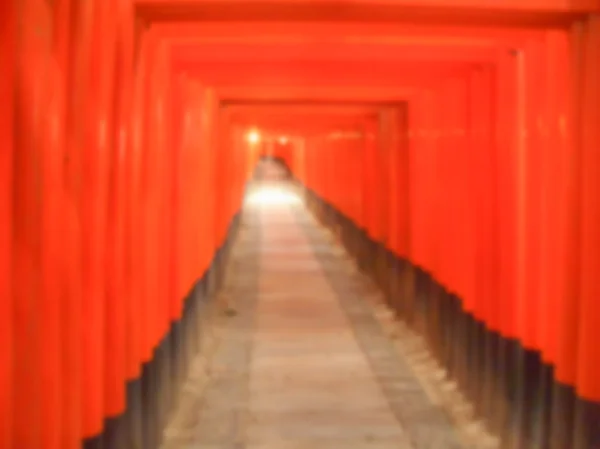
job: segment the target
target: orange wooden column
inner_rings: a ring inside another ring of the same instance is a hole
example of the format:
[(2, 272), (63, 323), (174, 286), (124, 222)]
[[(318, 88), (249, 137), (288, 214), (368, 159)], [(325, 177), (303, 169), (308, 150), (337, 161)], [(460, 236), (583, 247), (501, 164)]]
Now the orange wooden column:
[(143, 248), (138, 249), (144, 254), (141, 263), (141, 279), (143, 295), (141, 301), (145, 310), (144, 318), (143, 363), (152, 363), (156, 343), (158, 312), (158, 277), (157, 267), (158, 259), (156, 238), (157, 234), (157, 196), (160, 186), (155, 184), (158, 161), (158, 150), (156, 139), (156, 116), (155, 73), (157, 61), (158, 37), (151, 29), (144, 33), (143, 39), (145, 42), (141, 50), (145, 53), (144, 64), (138, 67), (138, 71), (143, 73), (139, 80), (142, 84), (145, 108), (142, 110), (144, 139), (141, 148), (142, 153), (140, 169), (141, 219), (140, 228), (142, 235), (142, 242)]
[(62, 188), (64, 152), (64, 128), (60, 125), (63, 120), (64, 97), (58, 68), (53, 64), (49, 64), (46, 74), (47, 86), (45, 101), (45, 122), (41, 129), (42, 136), (42, 164), (43, 170), (41, 174), (42, 202), (42, 250), (41, 259), (42, 263), (41, 304), (40, 310), (42, 321), (40, 330), (43, 347), (41, 364), (44, 394), (41, 405), (42, 421), (42, 439), (44, 447), (59, 449), (62, 445), (63, 426), (62, 413), (65, 405), (62, 398), (66, 391), (63, 376), (62, 357), (63, 353), (62, 330), (63, 326), (64, 274), (63, 269), (65, 260), (63, 243), (64, 197)]
[(565, 274), (570, 268), (565, 265), (565, 251), (567, 245), (564, 224), (568, 209), (565, 192), (568, 178), (568, 169), (570, 162), (564, 158), (571, 158), (566, 126), (566, 119), (568, 112), (569, 43), (567, 33), (563, 31), (552, 31), (547, 33), (545, 68), (548, 73), (553, 72), (553, 76), (547, 78), (547, 104), (545, 144), (549, 150), (544, 167), (544, 222), (547, 227), (544, 258), (546, 265), (545, 269), (547, 281), (543, 295), (547, 297), (548, 305), (546, 320), (540, 322), (540, 330), (541, 338), (546, 340), (543, 356), (545, 362), (556, 367), (558, 342), (557, 337), (561, 327), (561, 315), (559, 310), (565, 290)]
[(573, 447), (581, 449), (597, 446), (600, 442), (600, 361), (600, 285), (598, 281), (600, 274), (600, 194), (600, 126), (600, 15), (595, 15), (585, 21), (583, 38), (580, 42), (581, 60), (583, 67), (580, 80), (583, 87), (582, 94), (579, 98), (581, 113), (579, 125), (581, 129), (581, 222), (581, 256), (579, 326), (577, 345), (576, 391), (579, 399), (575, 420), (575, 440)]
[(128, 194), (127, 245), (127, 251), (129, 255), (128, 268), (130, 287), (130, 304), (128, 313), (130, 317), (128, 330), (129, 350), (133, 359), (129, 367), (130, 376), (140, 377), (142, 373), (141, 368), (143, 363), (148, 361), (148, 356), (145, 346), (147, 335), (145, 296), (145, 271), (144, 259), (145, 255), (144, 216), (144, 195), (143, 186), (145, 158), (144, 144), (147, 137), (145, 133), (145, 112), (147, 105), (145, 98), (145, 78), (146, 74), (141, 68), (146, 64), (147, 56), (147, 40), (143, 38), (140, 43), (141, 47), (132, 84), (132, 92), (131, 141), (127, 166), (128, 186), (127, 190)]
[[(181, 112), (181, 120), (183, 121), (179, 157), (177, 164), (178, 169), (176, 173), (178, 177), (179, 216), (177, 233), (179, 254), (179, 268), (177, 286), (177, 294), (183, 299), (189, 291), (189, 287), (191, 264), (191, 230), (190, 215), (192, 211), (190, 200), (190, 186), (189, 173), (191, 169), (191, 147), (195, 137), (194, 132), (197, 121), (190, 104), (191, 90), (189, 83), (186, 77), (182, 75), (179, 80)], [(180, 303), (177, 314), (181, 314)]]
[(4, 75), (0, 79), (0, 215), (2, 218), (0, 226), (0, 297), (4, 299), (0, 300), (0, 348), (4, 348), (0, 352), (0, 391), (6, 392), (0, 400), (0, 447), (13, 448), (13, 433), (16, 424), (13, 420), (13, 394), (9, 393), (13, 390), (14, 330), (13, 314), (14, 302), (12, 289), (13, 275), (11, 258), (13, 250), (13, 222), (10, 218), (13, 214), (13, 193), (15, 137), (14, 90), (16, 78), (17, 44), (17, 12), (16, 3), (8, 1), (0, 3), (0, 15), (4, 22), (0, 32), (0, 69)]
[[(225, 151), (218, 151), (222, 148), (218, 148), (214, 153), (214, 163), (209, 166), (210, 174), (213, 178), (214, 182), (212, 184), (214, 193), (216, 200), (214, 203), (215, 225), (213, 237), (213, 241), (208, 253), (208, 260), (211, 261), (214, 255), (221, 245), (225, 233), (224, 228), (229, 206), (227, 199), (229, 190), (231, 187), (231, 172), (228, 171), (228, 160), (230, 155)], [(212, 151), (213, 149), (208, 140), (204, 151)]]
[(311, 144), (311, 157), (313, 168), (313, 183), (312, 187), (315, 193), (322, 195), (322, 181), (323, 165), (320, 159), (321, 155), (319, 152), (319, 143), (317, 137), (312, 137)]
[(351, 180), (350, 192), (351, 210), (350, 218), (355, 226), (360, 226), (360, 219), (362, 212), (361, 206), (362, 204), (362, 185), (360, 181), (362, 176), (362, 140), (355, 140), (348, 156), (350, 161), (350, 171), (349, 175)]
[(152, 234), (152, 228), (154, 224), (152, 213), (152, 196), (155, 187), (152, 183), (154, 156), (154, 149), (151, 145), (152, 118), (155, 114), (155, 105), (150, 98), (153, 64), (155, 59), (156, 43), (156, 35), (151, 28), (147, 30), (141, 30), (138, 43), (139, 47), (134, 69), (133, 89), (132, 135), (128, 164), (131, 217), (129, 225), (130, 253), (130, 273), (132, 285), (132, 303), (131, 312), (135, 321), (131, 325), (133, 331), (131, 337), (135, 338), (139, 380), (136, 404), (132, 404), (138, 415), (133, 418), (138, 428), (134, 437), (142, 445), (151, 446), (156, 425), (154, 420), (156, 407), (155, 396), (152, 392), (148, 392), (148, 383), (153, 380), (152, 366), (156, 316), (156, 288), (151, 282), (156, 279), (151, 276), (151, 267), (155, 260), (156, 243)]
[(547, 290), (548, 283), (549, 243), (548, 235), (553, 231), (552, 224), (546, 221), (548, 180), (546, 176), (547, 166), (551, 164), (553, 153), (547, 140), (551, 95), (549, 88), (549, 74), (546, 63), (548, 42), (544, 33), (540, 38), (531, 41), (528, 50), (530, 55), (527, 67), (528, 102), (527, 113), (527, 124), (529, 132), (528, 183), (527, 189), (528, 201), (534, 205), (527, 208), (530, 215), (528, 222), (528, 252), (529, 264), (534, 263), (535, 267), (528, 278), (526, 291), (530, 301), (527, 322), (535, 321), (527, 331), (535, 354), (537, 368), (542, 367), (543, 354), (547, 352), (546, 328), (551, 317), (552, 308)]
[(411, 238), (412, 238), (410, 225), (412, 218), (411, 201), (411, 163), (408, 136), (409, 127), (408, 123), (409, 117), (407, 102), (397, 111), (395, 122), (396, 133), (394, 145), (396, 149), (396, 154), (400, 157), (396, 160), (397, 170), (397, 209), (398, 213), (397, 218), (397, 245), (396, 250), (398, 255), (406, 260), (410, 260), (411, 256), (410, 250)]
[[(536, 445), (559, 444), (553, 434), (570, 421), (568, 408), (561, 405), (560, 396), (553, 386), (556, 382), (556, 334), (560, 326), (557, 308), (564, 291), (564, 273), (567, 268), (564, 264), (565, 237), (561, 228), (567, 210), (563, 193), (566, 179), (565, 170), (570, 163), (562, 159), (568, 155), (564, 131), (560, 128), (566, 116), (567, 74), (569, 70), (566, 33), (562, 31), (551, 31), (544, 34), (538, 45), (538, 67), (533, 67), (529, 74), (530, 92), (538, 92), (537, 97), (530, 95), (530, 109), (536, 110), (534, 116), (529, 118), (529, 127), (537, 145), (529, 166), (529, 172), (532, 168), (540, 173), (532, 173), (537, 179), (539, 192), (538, 227), (530, 227), (531, 239), (538, 239), (538, 291), (531, 289), (531, 278), (528, 287), (533, 300), (537, 292), (537, 304), (531, 304), (529, 318), (536, 319), (536, 334), (529, 337), (535, 344), (533, 357), (540, 362), (526, 371), (528, 389), (535, 393), (535, 399), (526, 401), (542, 411), (541, 418), (537, 412), (530, 419), (531, 425), (525, 427), (525, 435), (531, 429), (529, 437), (534, 439)], [(561, 409), (561, 422), (551, 424), (551, 409)], [(534, 179), (529, 179), (530, 185)]]
[(333, 170), (334, 156), (330, 146), (329, 137), (327, 136), (320, 141), (323, 154), (318, 156), (322, 165), (322, 180), (323, 198), (331, 205), (333, 201)]
[(515, 201), (516, 195), (516, 183), (513, 163), (515, 140), (514, 108), (516, 95), (516, 74), (514, 56), (504, 52), (498, 56), (498, 74), (496, 88), (497, 98), (496, 125), (497, 123), (496, 144), (499, 149), (497, 156), (496, 165), (498, 171), (497, 186), (498, 201), (497, 206), (499, 248), (500, 248), (498, 273), (500, 289), (499, 293), (502, 300), (502, 307), (500, 311), (501, 323), (501, 334), (504, 338), (513, 339), (517, 337), (515, 320), (516, 282), (515, 251), (516, 233)]
[(484, 322), (489, 329), (495, 332), (498, 328), (495, 314), (490, 311), (497, 301), (495, 294), (497, 288), (495, 281), (497, 262), (497, 249), (495, 235), (496, 221), (494, 215), (495, 202), (494, 187), (495, 177), (493, 135), (493, 68), (489, 66), (482, 66), (475, 71), (472, 82), (471, 107), (471, 126), (472, 140), (471, 157), (474, 162), (471, 167), (471, 175), (473, 179), (472, 191), (474, 195), (475, 228), (474, 233), (475, 237), (476, 283), (476, 304), (474, 310), (475, 317)]
[(148, 141), (146, 146), (147, 158), (147, 175), (145, 188), (148, 192), (148, 206), (146, 224), (148, 228), (147, 254), (148, 270), (146, 282), (148, 286), (147, 300), (154, 315), (149, 323), (152, 334), (149, 342), (150, 350), (155, 351), (169, 330), (167, 284), (168, 268), (170, 261), (169, 244), (165, 237), (169, 235), (169, 222), (166, 220), (172, 213), (169, 197), (170, 188), (173, 181), (170, 177), (172, 158), (168, 109), (169, 101), (168, 57), (165, 44), (157, 42), (152, 55), (153, 56), (149, 74), (147, 94), (151, 100), (148, 111)]
[(79, 99), (82, 87), (81, 78), (77, 76), (81, 71), (80, 65), (76, 64), (75, 41), (79, 28), (71, 25), (78, 22), (79, 7), (68, 0), (61, 0), (54, 6), (54, 53), (60, 75), (60, 85), (57, 89), (63, 93), (62, 104), (58, 122), (58, 135), (64, 135), (63, 140), (56, 145), (62, 149), (65, 162), (62, 168), (62, 196), (60, 216), (62, 230), (60, 236), (63, 271), (61, 290), (62, 298), (61, 345), (63, 394), (61, 398), (61, 408), (62, 424), (60, 428), (59, 447), (67, 449), (79, 449), (81, 445), (81, 410), (82, 404), (81, 393), (81, 318), (82, 278), (81, 255), (80, 197), (81, 159), (76, 137), (82, 137), (82, 128), (79, 119), (81, 112)]
[(475, 222), (475, 194), (473, 173), (476, 169), (474, 152), (481, 150), (475, 148), (471, 139), (472, 133), (472, 124), (469, 117), (470, 83), (470, 74), (465, 74), (458, 80), (455, 87), (454, 99), (456, 111), (454, 117), (456, 121), (453, 126), (454, 141), (451, 153), (455, 155), (451, 167), (453, 167), (452, 182), (457, 188), (454, 207), (456, 217), (454, 246), (452, 250), (452, 258), (455, 262), (454, 275), (455, 290), (463, 300), (463, 308), (471, 317), (477, 307), (477, 296), (475, 292), (476, 281), (475, 250), (474, 237), (476, 233)]
[(222, 225), (225, 206), (224, 201), (225, 191), (224, 187), (228, 185), (228, 178), (230, 174), (224, 171), (226, 155), (221, 151), (216, 151), (212, 154), (208, 153), (213, 150), (208, 145), (208, 139), (205, 139), (205, 147), (201, 150), (213, 160), (206, 165), (206, 176), (212, 180), (210, 187), (210, 191), (205, 192), (205, 195), (214, 195), (215, 201), (211, 210), (214, 217), (214, 227), (212, 232), (207, 235), (211, 235), (210, 242), (210, 246), (207, 250), (206, 256), (208, 264), (212, 260), (212, 256), (218, 248), (222, 233)]
[(560, 134), (562, 138), (559, 163), (561, 177), (559, 203), (562, 207), (562, 214), (558, 219), (559, 231), (564, 246), (558, 250), (562, 262), (559, 269), (562, 273), (560, 295), (557, 306), (557, 327), (554, 341), (556, 354), (554, 377), (556, 381), (553, 396), (552, 436), (550, 440), (552, 449), (571, 446), (572, 442), (574, 403), (573, 387), (577, 377), (576, 371), (577, 367), (576, 355), (579, 315), (579, 303), (573, 298), (579, 298), (580, 294), (579, 282), (581, 253), (581, 188), (580, 183), (582, 166), (581, 153), (578, 149), (580, 138), (580, 128), (577, 124), (582, 120), (575, 99), (583, 97), (581, 78), (583, 65), (578, 47), (581, 36), (581, 27), (575, 27), (569, 39), (569, 60), (564, 49), (560, 62), (570, 64), (570, 70), (564, 74), (568, 90), (563, 88), (559, 92), (569, 97), (567, 104), (563, 105), (563, 113), (558, 124)]
[(112, 4), (116, 12), (107, 22), (104, 32), (106, 37), (115, 36), (115, 41), (108, 52), (107, 59), (115, 62), (108, 65), (106, 77), (110, 88), (107, 96), (109, 121), (111, 125), (108, 131), (110, 146), (107, 165), (107, 207), (105, 306), (105, 318), (104, 335), (106, 358), (104, 377), (105, 392), (104, 401), (104, 419), (118, 419), (126, 411), (126, 384), (130, 379), (131, 355), (129, 345), (129, 330), (136, 325), (130, 322), (137, 317), (131, 313), (131, 291), (126, 286), (127, 261), (126, 257), (127, 231), (127, 210), (129, 206), (127, 200), (129, 152), (130, 148), (128, 140), (132, 98), (132, 74), (129, 68), (132, 61), (130, 36), (131, 24), (120, 21), (131, 19), (122, 0)]
[(435, 175), (435, 146), (437, 142), (432, 139), (424, 140), (424, 136), (433, 136), (438, 130), (435, 123), (428, 121), (435, 113), (431, 106), (432, 92), (424, 92), (419, 96), (410, 100), (408, 109), (409, 127), (406, 132), (407, 139), (408, 185), (408, 207), (410, 211), (407, 250), (410, 261), (416, 266), (435, 274), (437, 267), (433, 259), (437, 242), (432, 225), (434, 219), (433, 215), (437, 207), (435, 193), (438, 179)]
[[(137, 262), (139, 230), (138, 211), (139, 204), (138, 199), (139, 163), (141, 155), (140, 141), (141, 113), (141, 88), (136, 85), (136, 76), (132, 69), (134, 65), (133, 48), (134, 44), (133, 27), (133, 10), (128, 0), (122, 0), (119, 6), (119, 13), (115, 83), (119, 98), (116, 107), (116, 139), (113, 151), (114, 171), (112, 200), (117, 211), (116, 215), (118, 222), (114, 224), (113, 239), (115, 262), (119, 261), (117, 269), (113, 268), (113, 276), (119, 276), (116, 270), (121, 269), (120, 278), (116, 284), (121, 286), (114, 290), (119, 294), (115, 299), (121, 303), (123, 333), (122, 338), (123, 353), (124, 358), (122, 372), (125, 382), (130, 383), (138, 382), (141, 374), (140, 333), (140, 313), (144, 313), (138, 307), (141, 297), (138, 293), (140, 279), (135, 275), (139, 269)], [(139, 437), (132, 428), (130, 436), (134, 442)], [(126, 407), (136, 410), (139, 404), (126, 403)], [(115, 338), (114, 343), (118, 342), (119, 338)]]
[(171, 200), (173, 212), (171, 243), (173, 247), (173, 265), (170, 269), (172, 278), (171, 291), (172, 298), (170, 316), (173, 321), (178, 321), (181, 317), (183, 299), (187, 293), (187, 287), (184, 282), (183, 269), (183, 259), (185, 254), (183, 220), (183, 184), (182, 179), (184, 168), (182, 163), (184, 147), (191, 124), (191, 118), (188, 111), (184, 109), (186, 104), (184, 98), (184, 76), (173, 74), (172, 81), (173, 96), (172, 119), (174, 124), (179, 123), (179, 132), (174, 132), (171, 167), (173, 183)]
[(229, 176), (228, 184), (226, 184), (223, 192), (224, 196), (224, 210), (222, 222), (222, 234), (217, 246), (219, 249), (224, 244), (227, 234), (230, 217), (232, 213), (235, 195), (237, 190), (237, 182), (236, 161), (233, 160), (233, 148), (228, 139), (223, 139), (225, 125), (220, 115), (215, 116), (216, 123), (214, 127), (215, 131), (214, 139), (216, 151), (225, 155), (225, 166), (224, 170), (228, 172)]
[(317, 191), (326, 202), (330, 202), (329, 187), (329, 161), (331, 154), (327, 150), (327, 142), (325, 136), (320, 136), (316, 138), (318, 151), (315, 156), (316, 162), (319, 168), (319, 190)]
[(443, 111), (448, 111), (448, 114), (442, 114), (440, 118), (440, 125), (442, 134), (436, 150), (436, 174), (438, 181), (436, 199), (436, 212), (437, 220), (432, 219), (431, 228), (434, 235), (438, 235), (438, 259), (437, 272), (433, 272), (444, 287), (452, 294), (457, 294), (456, 273), (456, 263), (454, 259), (456, 244), (458, 238), (457, 231), (460, 214), (455, 208), (459, 200), (459, 183), (455, 182), (454, 168), (457, 164), (455, 152), (462, 151), (456, 147), (457, 134), (460, 118), (459, 98), (457, 94), (458, 81), (454, 79), (449, 79), (442, 84), (438, 90), (439, 104)]
[(327, 200), (326, 185), (327, 156), (324, 152), (325, 147), (324, 144), (324, 138), (321, 136), (316, 136), (314, 139), (315, 150), (314, 154), (314, 158), (316, 170), (316, 180), (315, 191), (322, 199)]
[(376, 193), (378, 161), (378, 152), (375, 128), (373, 124), (367, 123), (364, 128), (364, 155), (363, 198), (363, 216), (361, 224), (369, 238), (374, 238), (376, 235), (377, 212), (378, 200)]
[(389, 249), (390, 231), (389, 215), (390, 203), (393, 199), (390, 195), (391, 155), (392, 149), (390, 143), (390, 136), (391, 130), (385, 126), (381, 113), (378, 118), (377, 128), (373, 129), (377, 140), (377, 157), (376, 184), (375, 188), (377, 201), (378, 201), (376, 211), (377, 215), (376, 224), (376, 241), (384, 247)]
[(339, 177), (339, 173), (337, 169), (337, 165), (336, 154), (335, 146), (332, 146), (332, 143), (329, 139), (326, 143), (327, 158), (326, 159), (326, 181), (328, 201), (332, 206), (337, 207), (336, 200), (337, 200), (337, 196)]
[[(185, 274), (181, 279), (181, 287), (185, 296), (197, 278), (207, 268), (208, 254), (211, 250), (213, 241), (211, 231), (214, 218), (214, 212), (208, 196), (211, 180), (209, 170), (209, 163), (211, 156), (205, 145), (205, 130), (202, 125), (202, 111), (205, 101), (205, 95), (204, 88), (192, 81), (185, 81), (182, 90), (183, 116), (186, 124), (182, 144), (180, 164), (181, 188), (181, 233), (182, 269)], [(200, 215), (201, 208), (207, 212)]]
[(320, 157), (318, 140), (314, 135), (310, 139), (310, 143), (309, 145), (311, 157), (312, 170), (313, 172), (312, 177), (313, 183), (311, 187), (315, 193), (320, 193), (321, 186), (320, 188), (322, 168), (320, 164), (319, 155)]
[(477, 330), (476, 337), (471, 337), (476, 350), (477, 361), (474, 376), (476, 380), (472, 394), (477, 412), (485, 417), (496, 413), (493, 408), (496, 386), (500, 380), (496, 368), (498, 364), (498, 338), (499, 334), (498, 311), (500, 300), (497, 294), (498, 288), (497, 278), (498, 254), (496, 207), (496, 167), (494, 163), (497, 149), (494, 143), (494, 109), (496, 97), (494, 90), (495, 68), (488, 64), (478, 67), (472, 75), (471, 110), (471, 152), (472, 162), (471, 169), (474, 212), (474, 240), (475, 284), (474, 288), (475, 300), (473, 315), (477, 322)]
[(345, 157), (345, 153), (346, 139), (335, 140), (330, 141), (329, 148), (332, 163), (331, 164), (332, 203), (336, 210), (343, 214), (346, 212), (345, 201), (345, 190), (347, 186), (346, 172), (347, 168), (347, 161)]
[(315, 160), (315, 164), (317, 168), (317, 180), (316, 187), (315, 191), (326, 201), (328, 200), (327, 191), (327, 159), (328, 155), (324, 152), (325, 148), (324, 141), (323, 137), (316, 137), (315, 140), (316, 147)]
[[(46, 5), (36, 1), (23, 3), (19, 22), (24, 24), (20, 30), (17, 80), (18, 92), (16, 99), (19, 113), (15, 118), (15, 150), (13, 162), (14, 183), (12, 216), (13, 268), (12, 272), (14, 308), (11, 315), (14, 320), (14, 354), (13, 386), (10, 390), (14, 401), (12, 421), (13, 436), (12, 448), (58, 447), (61, 421), (55, 410), (62, 405), (56, 399), (61, 397), (60, 334), (60, 295), (59, 286), (61, 271), (60, 255), (56, 253), (57, 235), (51, 225), (60, 202), (60, 191), (55, 179), (60, 178), (56, 161), (61, 159), (60, 148), (52, 153), (55, 141), (45, 118), (47, 112), (55, 119), (59, 97), (49, 104), (51, 88), (57, 87), (60, 96), (60, 87), (57, 83), (56, 67), (52, 63), (52, 55), (37, 37), (40, 31), (50, 38), (51, 11)], [(47, 351), (53, 355), (53, 360), (43, 353)], [(54, 433), (49, 433), (50, 426), (56, 426)], [(46, 293), (44, 287), (51, 287)]]
[(343, 177), (344, 161), (339, 159), (340, 153), (340, 149), (336, 139), (329, 139), (327, 143), (328, 161), (328, 189), (331, 204), (336, 210), (340, 210), (340, 192), (343, 181)]
[(580, 289), (581, 301), (579, 314), (580, 325), (577, 349), (577, 391), (583, 399), (600, 402), (600, 347), (597, 343), (600, 336), (600, 286), (598, 282), (600, 271), (600, 258), (596, 249), (600, 247), (600, 130), (598, 126), (600, 119), (600, 17), (595, 17), (588, 20), (585, 24), (584, 36), (580, 47), (583, 72), (579, 81), (583, 88), (580, 92), (581, 164), (581, 260)]
[(399, 230), (400, 226), (398, 218), (401, 201), (401, 197), (404, 192), (399, 189), (399, 174), (403, 167), (400, 163), (401, 157), (401, 149), (398, 144), (399, 124), (397, 120), (398, 110), (395, 108), (383, 111), (382, 114), (383, 127), (386, 137), (386, 143), (389, 152), (388, 156), (389, 170), (388, 208), (388, 212), (386, 220), (388, 231), (388, 240), (386, 245), (389, 250), (398, 256), (398, 246)]
[(230, 173), (225, 173), (226, 161), (227, 156), (221, 152), (213, 145), (214, 139), (212, 132), (214, 125), (214, 107), (216, 100), (214, 91), (206, 90), (203, 104), (203, 108), (207, 108), (209, 120), (206, 123), (205, 134), (202, 151), (205, 156), (205, 172), (208, 183), (205, 192), (204, 197), (199, 199), (200, 204), (205, 203), (210, 211), (207, 232), (206, 236), (200, 236), (201, 239), (207, 239), (206, 258), (206, 268), (211, 262), (213, 257), (221, 243), (221, 239), (223, 235), (223, 218), (226, 211), (224, 203), (227, 183)]
[(81, 341), (82, 361), (82, 410), (83, 434), (85, 438), (96, 437), (102, 433), (105, 415), (105, 374), (106, 352), (105, 321), (106, 305), (106, 247), (109, 155), (111, 151), (112, 113), (111, 106), (113, 41), (104, 34), (111, 36), (110, 26), (111, 2), (94, 2), (89, 6), (82, 7), (91, 9), (79, 12), (84, 34), (76, 39), (79, 49), (75, 57), (87, 68), (83, 75), (84, 90), (80, 93), (85, 96), (83, 113), (84, 119), (84, 138), (81, 145), (83, 167), (82, 194), (82, 234), (93, 237), (82, 239), (83, 261), (83, 272), (82, 337)]
[(522, 288), (523, 296), (519, 306), (519, 332), (524, 348), (528, 350), (542, 351), (539, 335), (540, 320), (546, 319), (545, 312), (548, 308), (541, 296), (541, 287), (545, 281), (541, 260), (543, 237), (548, 230), (547, 224), (542, 221), (542, 191), (543, 187), (542, 168), (544, 163), (541, 129), (541, 116), (547, 108), (545, 104), (547, 100), (546, 91), (546, 73), (544, 65), (544, 40), (531, 40), (525, 50), (524, 75), (525, 91), (523, 124), (525, 136), (523, 146), (525, 153), (522, 158), (523, 167), (520, 175), (525, 178), (520, 185), (523, 190), (519, 195), (524, 197), (523, 226), (524, 237), (523, 264), (524, 276)]
[(318, 188), (320, 168), (316, 156), (315, 139), (316, 138), (312, 137), (309, 142), (308, 148), (311, 171), (310, 182), (310, 187), (315, 193), (318, 192)]
[(133, 142), (131, 150), (131, 167), (132, 201), (136, 201), (133, 209), (132, 234), (132, 255), (133, 259), (132, 274), (135, 286), (134, 297), (136, 320), (138, 324), (138, 362), (141, 367), (152, 360), (152, 330), (151, 325), (154, 321), (154, 309), (153, 304), (149, 302), (148, 274), (153, 242), (148, 242), (149, 236), (148, 212), (149, 206), (149, 167), (151, 162), (148, 147), (149, 136), (148, 131), (149, 124), (148, 119), (152, 106), (149, 100), (148, 94), (150, 90), (149, 86), (154, 47), (153, 37), (150, 32), (144, 32), (141, 37), (138, 59), (135, 69), (134, 89)]
[[(213, 121), (212, 109), (208, 109), (211, 111), (208, 115), (210, 121), (207, 121), (205, 129), (205, 136), (201, 150), (206, 157), (204, 164), (205, 166), (204, 171), (208, 183), (203, 197), (199, 197), (199, 203), (206, 203), (210, 210), (207, 232), (208, 239), (200, 234), (199, 239), (206, 239), (208, 244), (205, 255), (206, 265), (206, 269), (210, 264), (213, 257), (220, 244), (220, 240), (223, 234), (222, 226), (223, 218), (225, 191), (224, 186), (227, 186), (228, 173), (224, 173), (225, 162), (226, 155), (222, 154), (212, 144), (214, 140), (212, 133), (213, 125)], [(206, 89), (202, 107), (205, 108), (212, 108), (214, 99), (214, 92)]]
[(494, 131), (491, 143), (491, 165), (493, 169), (493, 177), (491, 189), (493, 193), (494, 241), (495, 252), (494, 301), (490, 306), (494, 322), (493, 335), (493, 357), (491, 361), (492, 385), (486, 405), (494, 430), (499, 433), (504, 431), (509, 413), (505, 398), (507, 385), (514, 371), (511, 367), (512, 359), (508, 355), (516, 343), (516, 334), (514, 314), (516, 310), (515, 303), (516, 292), (515, 251), (516, 222), (515, 213), (516, 182), (514, 171), (514, 149), (516, 138), (516, 124), (514, 116), (516, 97), (516, 69), (514, 55), (505, 48), (500, 48), (496, 54), (494, 77), (492, 81), (494, 99), (491, 112), (494, 124)]
[(232, 170), (231, 158), (232, 156), (230, 151), (226, 148), (221, 148), (215, 146), (216, 151), (221, 155), (221, 165), (216, 175), (221, 178), (222, 183), (219, 188), (222, 199), (221, 204), (221, 212), (219, 224), (219, 230), (216, 245), (215, 252), (211, 259), (222, 246), (225, 240), (229, 216), (231, 208), (231, 197), (232, 189), (235, 183), (234, 174)]

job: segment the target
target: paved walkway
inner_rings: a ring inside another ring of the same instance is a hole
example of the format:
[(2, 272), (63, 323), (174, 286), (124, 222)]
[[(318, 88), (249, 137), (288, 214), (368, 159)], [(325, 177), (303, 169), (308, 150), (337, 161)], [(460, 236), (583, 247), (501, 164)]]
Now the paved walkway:
[(325, 231), (316, 224), (300, 202), (289, 193), (269, 194), (264, 191), (261, 198), (251, 197), (245, 211), (241, 233), (234, 248), (224, 296), (219, 304), (214, 326), (205, 342), (205, 349), (193, 368), (181, 403), (167, 432), (164, 449), (453, 449), (462, 448), (450, 422), (441, 408), (433, 404), (405, 360), (382, 329), (369, 304), (363, 300), (364, 280), (351, 274), (339, 248), (332, 244)]

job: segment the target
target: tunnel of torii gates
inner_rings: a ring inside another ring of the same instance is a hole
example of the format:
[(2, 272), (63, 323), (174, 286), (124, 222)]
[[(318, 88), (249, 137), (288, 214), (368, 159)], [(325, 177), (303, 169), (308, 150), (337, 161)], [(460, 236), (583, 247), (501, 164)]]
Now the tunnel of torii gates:
[(465, 391), (488, 426), (513, 448), (597, 449), (600, 445), (600, 7), (598, 0), (256, 1), (139, 0), (3, 0), (0, 4), (0, 290), (0, 449), (156, 448), (201, 330), (203, 301), (217, 291), (247, 185), (259, 156), (269, 154), (286, 163), (315, 215), (334, 230), (377, 281), (397, 315), (426, 336), (432, 350)]

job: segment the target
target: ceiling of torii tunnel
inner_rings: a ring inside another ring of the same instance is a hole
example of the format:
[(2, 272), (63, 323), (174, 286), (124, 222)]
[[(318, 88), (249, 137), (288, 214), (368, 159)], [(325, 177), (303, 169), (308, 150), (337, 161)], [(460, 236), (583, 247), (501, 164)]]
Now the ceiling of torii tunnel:
[(406, 103), (423, 92), (478, 68), (494, 65), (535, 41), (547, 38), (548, 34), (565, 28), (574, 20), (598, 6), (596, 1), (533, 0), (527, 1), (451, 1), (432, 0), (424, 2), (394, 1), (357, 2), (353, 1), (326, 2), (292, 1), (283, 2), (225, 1), (164, 1), (144, 0), (136, 2), (136, 13), (140, 30), (149, 31), (163, 47), (173, 77), (186, 77), (213, 89), (225, 114), (230, 114), (236, 123), (261, 129), (300, 134), (313, 128), (315, 119), (319, 128), (329, 121), (340, 124), (339, 117), (360, 119), (383, 108)]

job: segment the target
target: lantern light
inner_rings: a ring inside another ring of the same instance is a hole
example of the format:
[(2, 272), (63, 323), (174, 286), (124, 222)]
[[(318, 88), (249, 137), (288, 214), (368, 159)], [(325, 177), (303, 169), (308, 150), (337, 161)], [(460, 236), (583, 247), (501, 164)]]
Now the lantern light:
[(251, 130), (247, 135), (247, 141), (251, 144), (256, 144), (260, 141), (261, 137), (259, 132), (256, 130)]

